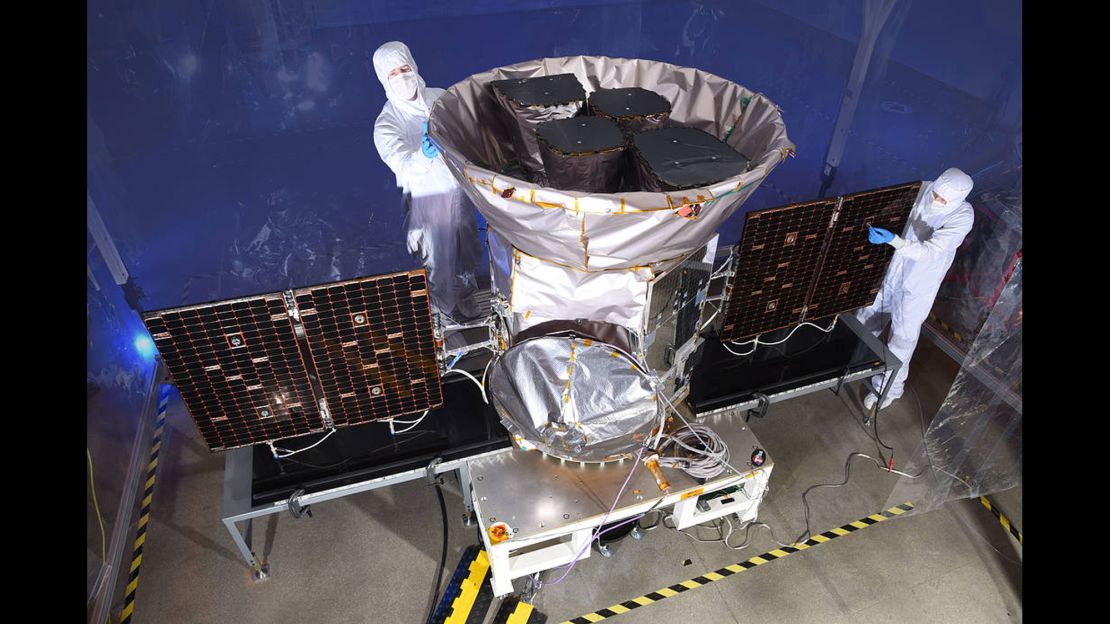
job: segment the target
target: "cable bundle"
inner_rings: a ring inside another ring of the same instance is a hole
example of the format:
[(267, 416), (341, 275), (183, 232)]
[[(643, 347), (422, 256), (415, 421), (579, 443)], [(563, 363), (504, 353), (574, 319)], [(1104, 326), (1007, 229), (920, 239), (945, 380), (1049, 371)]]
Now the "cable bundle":
[[(707, 426), (699, 423), (688, 423), (672, 433), (662, 436), (662, 444), (659, 448), (660, 457), (658, 461), (661, 466), (681, 469), (692, 477), (702, 479), (710, 479), (724, 472), (728, 464), (729, 456), (729, 449), (720, 436)], [(673, 448), (673, 455), (668, 456), (664, 455), (669, 447)]]

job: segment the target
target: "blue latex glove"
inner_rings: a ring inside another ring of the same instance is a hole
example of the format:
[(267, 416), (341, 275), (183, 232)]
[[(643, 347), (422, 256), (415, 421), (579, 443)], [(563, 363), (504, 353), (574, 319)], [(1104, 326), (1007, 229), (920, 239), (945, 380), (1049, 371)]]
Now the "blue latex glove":
[(428, 123), (426, 120), (423, 124), (423, 128), (422, 151), (425, 156), (430, 159), (434, 159), (438, 155), (438, 151), (427, 133), (428, 131)]
[(888, 243), (894, 239), (894, 234), (887, 230), (881, 228), (869, 227), (869, 242), (873, 244), (881, 244)]

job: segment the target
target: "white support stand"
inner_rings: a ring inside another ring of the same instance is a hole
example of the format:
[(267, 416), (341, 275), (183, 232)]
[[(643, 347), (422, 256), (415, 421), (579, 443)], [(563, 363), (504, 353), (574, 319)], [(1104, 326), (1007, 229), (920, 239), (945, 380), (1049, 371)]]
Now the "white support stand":
[[(653, 510), (672, 510), (676, 527), (682, 529), (735, 513), (743, 523), (756, 518), (774, 464), (768, 459), (760, 468), (733, 459), (736, 469), (747, 470), (739, 475), (730, 471), (702, 484), (678, 470), (669, 470), (668, 475), (672, 488), (667, 494), (660, 491), (649, 471), (641, 465), (632, 476), (619, 503), (606, 518), (607, 505), (598, 501), (613, 501), (632, 467), (631, 461), (607, 466), (564, 463), (532, 451), (517, 451), (468, 462), (472, 477), (473, 503), (491, 568), (491, 582), (494, 595), (500, 597), (513, 592), (512, 580), (551, 569), (554, 581), (581, 551), (580, 561), (591, 556), (590, 541), (596, 528), (631, 519)], [(737, 452), (754, 448), (759, 444), (737, 415), (720, 415), (712, 419)], [(509, 527), (510, 537), (494, 545), (488, 529), (502, 521)]]
[[(674, 505), (673, 520), (677, 529), (681, 530), (735, 513), (742, 523), (754, 520), (757, 516), (758, 507), (767, 489), (772, 466), (765, 470), (756, 471), (751, 479), (740, 481), (740, 491), (721, 496), (711, 497), (705, 494), (680, 501)], [(724, 486), (713, 491), (719, 491), (729, 486)]]

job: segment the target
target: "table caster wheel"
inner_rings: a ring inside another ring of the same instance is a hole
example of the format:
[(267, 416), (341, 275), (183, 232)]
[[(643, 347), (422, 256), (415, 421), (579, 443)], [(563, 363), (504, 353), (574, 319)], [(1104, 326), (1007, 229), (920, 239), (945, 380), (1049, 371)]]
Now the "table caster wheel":
[(599, 553), (603, 556), (607, 558), (611, 558), (612, 554), (609, 545), (603, 545), (599, 544), (597, 548), (598, 548)]

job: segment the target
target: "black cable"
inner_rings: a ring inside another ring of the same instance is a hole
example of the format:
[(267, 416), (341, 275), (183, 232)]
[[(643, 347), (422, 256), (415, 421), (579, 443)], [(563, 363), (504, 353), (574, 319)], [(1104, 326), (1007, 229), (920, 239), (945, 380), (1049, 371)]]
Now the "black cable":
[[(851, 461), (855, 456), (867, 457), (863, 454), (858, 452), (852, 452), (847, 458), (845, 464), (845, 477), (841, 482), (833, 484), (817, 484), (809, 487), (803, 492), (802, 497), (804, 512), (805, 526), (805, 530), (795, 541), (795, 543), (801, 543), (807, 540), (811, 537), (810, 511), (807, 495), (814, 489), (823, 487), (836, 488), (841, 487), (848, 483), (850, 476)], [(885, 465), (879, 468), (886, 469)]]
[(422, 430), (418, 429), (406, 433), (406, 435), (411, 434), (402, 441), (393, 443), (368, 451), (357, 457), (348, 457), (337, 462), (323, 465), (313, 463), (291, 457), (282, 457), (278, 458), (277, 462), (288, 462), (314, 469), (331, 469), (346, 465), (355, 460), (360, 460), (367, 456), (392, 448), (396, 446), (411, 442), (423, 435), (434, 432), (434, 430)]
[(349, 457), (333, 464), (321, 465), (311, 463), (291, 458), (280, 458), (279, 461), (285, 461), (314, 469), (330, 469), (345, 465), (351, 462), (352, 458)]
[(875, 439), (881, 446), (885, 448), (891, 452), (890, 460), (892, 461), (894, 456), (894, 449), (883, 442), (879, 436), (879, 433), (877, 428), (878, 416), (878, 409), (872, 419), (873, 428), (875, 435)]
[(436, 575), (432, 589), (432, 599), (429, 606), (427, 615), (423, 621), (430, 623), (440, 596), (440, 588), (445, 568), (448, 546), (448, 522), (446, 506), (440, 485), (437, 480), (435, 487), (441, 512), (443, 529), (442, 536), (442, 545), (441, 554), (438, 571)]
[[(878, 414), (881, 410), (880, 396), (876, 394), (876, 401), (874, 405), (874, 411), (872, 415), (873, 428), (875, 441), (882, 446), (894, 451), (879, 439), (877, 427)], [(886, 377), (888, 370), (888, 361), (889, 351), (887, 342), (880, 339), (883, 346), (883, 363), (882, 386), (886, 387)], [(885, 325), (885, 292), (880, 292), (881, 301), (880, 306), (880, 317)], [(881, 460), (885, 463), (887, 461), (882, 455), (882, 449), (877, 449)], [(891, 318), (891, 327), (890, 332), (893, 333), (893, 322)], [(807, 533), (809, 527), (807, 518)]]

